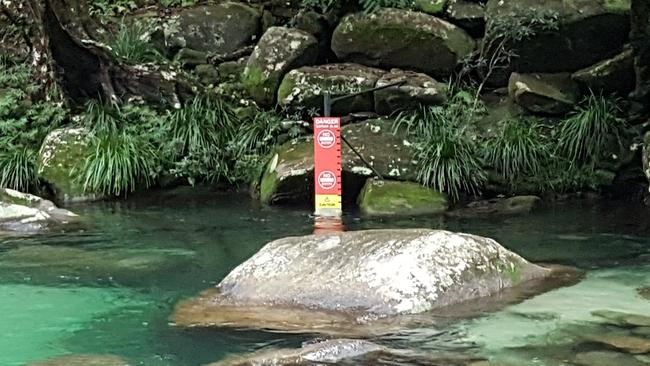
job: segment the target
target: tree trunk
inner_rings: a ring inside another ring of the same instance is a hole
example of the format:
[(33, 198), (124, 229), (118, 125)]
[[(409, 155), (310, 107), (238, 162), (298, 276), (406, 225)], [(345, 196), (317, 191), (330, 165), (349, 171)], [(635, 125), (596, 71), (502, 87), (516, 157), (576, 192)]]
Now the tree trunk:
[(89, 17), (86, 0), (0, 0), (0, 12), (13, 24), (22, 30), (23, 41), (30, 51), (30, 61), (35, 70), (37, 79), (48, 94), (61, 89), (71, 101), (79, 104), (91, 99), (98, 99), (107, 102), (143, 101), (149, 103), (178, 105), (192, 95), (192, 88), (183, 78), (174, 72), (162, 70), (150, 65), (128, 65), (114, 58), (100, 39), (102, 28)]
[(635, 56), (636, 84), (636, 89), (632, 94), (632, 98), (642, 103), (646, 108), (650, 106), (650, 0), (632, 0), (631, 35), (631, 40)]

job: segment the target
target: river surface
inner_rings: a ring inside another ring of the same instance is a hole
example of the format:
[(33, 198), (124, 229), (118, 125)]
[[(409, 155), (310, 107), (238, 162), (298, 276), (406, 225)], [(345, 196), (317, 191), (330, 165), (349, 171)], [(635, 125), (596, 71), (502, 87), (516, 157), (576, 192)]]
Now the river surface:
[[(21, 365), (28, 361), (74, 353), (111, 354), (121, 356), (133, 365), (160, 366), (197, 366), (217, 361), (230, 354), (276, 347), (297, 347), (315, 336), (281, 334), (248, 330), (214, 329), (179, 329), (169, 325), (169, 317), (176, 303), (218, 283), (229, 271), (252, 255), (267, 242), (284, 236), (310, 234), (313, 229), (309, 210), (259, 207), (245, 195), (210, 193), (188, 195), (169, 192), (152, 198), (78, 206), (72, 208), (90, 223), (86, 230), (64, 233), (56, 232), (34, 236), (0, 238), (0, 366)], [(354, 214), (346, 216), (347, 230), (413, 227), (440, 228), (489, 236), (531, 261), (575, 266), (587, 272), (585, 279), (576, 285), (555, 290), (493, 312), (453, 322), (440, 328), (411, 329), (376, 340), (391, 347), (416, 349), (431, 355), (450, 353), (485, 358), (514, 365), (568, 365), (577, 352), (600, 350), (599, 346), (575, 340), (589, 333), (615, 332), (591, 312), (598, 310), (612, 310), (650, 316), (650, 302), (637, 293), (638, 288), (650, 286), (650, 211), (614, 203), (589, 204), (574, 202), (554, 205), (528, 216), (482, 219), (446, 219), (435, 217), (388, 219), (366, 219)], [(647, 356), (635, 356), (636, 362), (650, 363)], [(645, 332), (649, 329), (635, 328), (625, 332)]]

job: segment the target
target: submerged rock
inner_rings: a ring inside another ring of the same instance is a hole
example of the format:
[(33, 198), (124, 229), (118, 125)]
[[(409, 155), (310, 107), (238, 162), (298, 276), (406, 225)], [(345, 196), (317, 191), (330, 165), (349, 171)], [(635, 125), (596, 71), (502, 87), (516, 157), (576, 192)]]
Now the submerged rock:
[(637, 354), (641, 354), (650, 353), (650, 339), (646, 339), (632, 336), (622, 335), (597, 335), (589, 337), (588, 340), (608, 345), (628, 353)]
[[(343, 126), (342, 134), (383, 177), (398, 180), (408, 180), (413, 181), (417, 178), (414, 164), (411, 158), (411, 145), (401, 133), (394, 133), (393, 121), (378, 119)], [(303, 202), (312, 198), (313, 182), (313, 144), (311, 139), (303, 139), (289, 142), (279, 147), (265, 168), (260, 185), (260, 199), (265, 203)], [(354, 201), (366, 180), (351, 179), (355, 177), (371, 177), (375, 173), (363, 163), (360, 158), (345, 145), (342, 146), (343, 172), (347, 179), (343, 179), (343, 186), (344, 196), (349, 195)]]
[(508, 215), (526, 214), (531, 212), (541, 204), (542, 200), (536, 196), (517, 196), (504, 199), (498, 198), (487, 200), (476, 201), (469, 204), (465, 207), (451, 211), (447, 213), (449, 216), (460, 217), (478, 217), (485, 216)]
[(64, 277), (83, 282), (93, 282), (97, 280), (109, 280), (124, 283), (138, 282), (142, 277), (159, 273), (164, 270), (170, 270), (186, 264), (194, 257), (194, 252), (186, 250), (148, 249), (120, 249), (90, 250), (60, 246), (31, 245), (5, 251), (0, 257), (0, 267), (18, 271), (23, 269), (28, 271), (32, 281), (49, 280), (53, 277)]
[(446, 196), (438, 191), (430, 188), (424, 187), (417, 183), (411, 182), (403, 182), (372, 179), (368, 179), (358, 199), (359, 208), (366, 215), (375, 216), (398, 215), (412, 215), (439, 214), (447, 210), (448, 203)]
[(643, 298), (650, 300), (650, 287), (639, 288), (638, 291), (639, 295)]
[(25, 366), (129, 366), (129, 363), (117, 356), (109, 355), (78, 354), (77, 354), (69, 355), (53, 357), (45, 360), (28, 362)]
[(620, 53), (628, 37), (630, 29), (630, 0), (488, 0), (486, 8), (486, 18), (488, 27), (502, 27), (521, 22), (525, 23), (545, 13), (547, 18), (557, 17), (558, 30), (550, 31), (536, 30), (535, 35), (523, 39), (512, 46), (512, 51), (518, 56), (512, 60), (512, 70), (523, 73), (547, 73), (572, 72), (589, 66)]
[(335, 363), (347, 359), (357, 358), (372, 353), (376, 353), (385, 350), (385, 348), (369, 341), (350, 339), (335, 339), (305, 345), (297, 349), (280, 349), (264, 350), (241, 356), (232, 356), (220, 362), (212, 363), (206, 366), (246, 366), (255, 365), (294, 366), (306, 365), (314, 363)]
[(261, 105), (270, 106), (275, 102), (276, 93), (284, 75), (291, 70), (314, 62), (318, 56), (318, 42), (314, 36), (301, 30), (282, 27), (271, 27), (262, 36), (249, 59), (242, 75), (244, 84), (252, 98)]
[(608, 323), (620, 326), (628, 327), (632, 326), (643, 327), (650, 327), (650, 317), (642, 315), (628, 313), (608, 310), (600, 310), (592, 312), (591, 314), (604, 320)]
[(523, 74), (513, 73), (510, 78), (508, 87), (510, 96), (521, 106), (533, 113), (548, 115), (555, 115), (567, 113), (573, 108), (578, 101), (579, 91), (577, 86), (571, 79), (570, 74)]
[(394, 69), (384, 75), (376, 82), (376, 87), (382, 87), (398, 81), (406, 81), (403, 85), (395, 86), (375, 91), (374, 96), (375, 110), (378, 114), (385, 115), (389, 115), (395, 112), (417, 109), (420, 106), (427, 106), (440, 105), (445, 103), (447, 99), (447, 84), (438, 82), (426, 74)]
[(83, 161), (90, 152), (90, 146), (91, 132), (85, 128), (61, 128), (50, 132), (44, 140), (39, 153), (39, 163), (38, 174), (40, 178), (47, 182), (54, 192), (58, 201), (66, 203), (89, 201), (101, 199), (103, 195), (85, 192), (81, 183), (77, 181), (74, 171), (78, 164)]
[[(286, 107), (323, 108), (323, 94), (330, 94), (333, 98), (374, 88), (379, 79), (386, 71), (355, 64), (344, 63), (342, 64), (331, 64), (309, 67), (303, 67), (289, 72), (284, 78), (278, 90), (278, 104)], [(346, 115), (353, 112), (359, 112), (374, 111), (374, 101), (372, 93), (365, 93), (358, 96), (341, 101), (332, 104), (332, 115)]]
[(576, 71), (572, 76), (573, 80), (585, 91), (591, 90), (597, 93), (601, 91), (605, 93), (617, 93), (621, 96), (625, 96), (634, 89), (635, 83), (634, 60), (632, 49), (626, 49), (623, 52), (589, 67)]
[(466, 234), (423, 229), (373, 230), (284, 238), (269, 243), (250, 259), (236, 268), (214, 289), (208, 290), (197, 297), (179, 303), (173, 316), (174, 323), (183, 326), (230, 326), (325, 332), (329, 328), (338, 326), (359, 327), (372, 324), (379, 319), (426, 312), (433, 309), (441, 309), (491, 295), (531, 280), (548, 278), (553, 271), (530, 263), (504, 248), (492, 239)]
[(337, 26), (332, 37), (332, 49), (341, 60), (384, 68), (399, 68), (418, 71), (440, 77), (446, 77), (450, 75), (460, 60), (475, 50), (475, 41), (463, 30), (448, 22), (431, 15), (412, 11), (386, 8), (371, 14), (359, 13), (348, 15)]
[(23, 193), (7, 188), (0, 188), (0, 231), (32, 232), (78, 222), (79, 216), (67, 210), (58, 208), (50, 201), (41, 198), (30, 194)]
[(576, 365), (587, 366), (645, 366), (647, 364), (637, 359), (633, 356), (623, 353), (608, 351), (590, 351), (576, 354), (573, 361)]

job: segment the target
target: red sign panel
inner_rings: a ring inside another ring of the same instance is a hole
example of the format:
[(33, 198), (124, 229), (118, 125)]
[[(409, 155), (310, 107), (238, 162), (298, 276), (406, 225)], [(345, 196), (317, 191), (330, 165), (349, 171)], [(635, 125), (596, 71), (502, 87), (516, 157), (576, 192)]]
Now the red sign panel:
[(316, 208), (316, 214), (325, 216), (340, 215), (341, 209), (341, 170), (341, 151), (340, 128), (340, 118), (334, 117), (316, 117), (314, 120), (314, 156), (315, 172), (314, 176), (315, 180)]

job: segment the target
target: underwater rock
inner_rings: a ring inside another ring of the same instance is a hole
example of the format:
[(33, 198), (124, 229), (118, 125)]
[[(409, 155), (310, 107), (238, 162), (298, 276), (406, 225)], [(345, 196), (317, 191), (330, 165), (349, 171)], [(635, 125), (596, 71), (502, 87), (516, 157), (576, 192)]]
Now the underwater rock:
[(639, 288), (638, 291), (639, 295), (643, 298), (650, 300), (650, 287)]
[(470, 54), (476, 47), (475, 41), (462, 29), (442, 19), (423, 13), (405, 10), (385, 8), (373, 13), (357, 13), (346, 16), (337, 26), (332, 37), (332, 49), (341, 60), (382, 68), (399, 68), (422, 72), (441, 78), (448, 77), (462, 58)]
[(74, 354), (73, 355), (57, 356), (44, 360), (29, 362), (24, 366), (129, 366), (129, 363), (119, 357), (111, 355)]
[(439, 214), (445, 212), (448, 206), (448, 201), (445, 195), (434, 189), (428, 188), (413, 182), (404, 182), (373, 179), (368, 179), (358, 199), (359, 208), (365, 215), (374, 216), (399, 215), (412, 215)]
[(525, 74), (513, 73), (510, 78), (508, 87), (510, 96), (521, 106), (533, 113), (547, 115), (555, 115), (564, 114), (570, 111), (578, 101), (579, 92), (578, 87), (571, 79), (570, 74)]
[(623, 353), (607, 351), (590, 351), (576, 354), (573, 361), (575, 364), (583, 366), (645, 366), (647, 364), (637, 359), (633, 356)]
[(605, 344), (632, 354), (641, 354), (650, 353), (650, 339), (646, 339), (632, 336), (622, 335), (612, 335), (605, 334), (601, 335), (596, 335), (588, 337), (588, 340), (599, 343)]
[(642, 315), (628, 313), (609, 310), (598, 310), (591, 313), (595, 316), (604, 320), (608, 323), (620, 326), (628, 327), (632, 326), (643, 327), (650, 327), (650, 317)]
[(249, 59), (242, 75), (242, 80), (252, 98), (258, 103), (265, 106), (270, 106), (274, 104), (278, 88), (285, 74), (291, 70), (315, 62), (318, 56), (318, 42), (314, 36), (301, 30), (282, 27), (271, 27), (262, 36)]
[(32, 282), (45, 281), (53, 277), (60, 278), (69, 278), (82, 282), (93, 282), (99, 280), (109, 280), (124, 283), (131, 283), (139, 281), (144, 277), (186, 265), (195, 255), (194, 251), (175, 249), (118, 249), (90, 250), (60, 246), (28, 245), (4, 252), (0, 257), (0, 267), (18, 271), (24, 269), (29, 271)]
[(49, 184), (56, 196), (56, 200), (65, 203), (89, 201), (101, 199), (103, 195), (96, 193), (89, 193), (84, 191), (82, 183), (75, 180), (76, 176), (73, 172), (77, 164), (85, 159), (90, 152), (91, 132), (85, 128), (61, 128), (50, 132), (44, 140), (39, 152), (38, 173), (39, 177)]
[(51, 202), (40, 197), (6, 188), (0, 188), (0, 232), (4, 231), (27, 232), (33, 232), (64, 225), (75, 223), (79, 221), (79, 216), (67, 210), (58, 208)]
[[(385, 178), (395, 180), (416, 181), (415, 165), (411, 157), (412, 152), (411, 144), (402, 133), (395, 133), (393, 120), (376, 119), (347, 125), (342, 128), (342, 134), (371, 165)], [(292, 202), (296, 203), (307, 202), (313, 198), (313, 144), (311, 139), (302, 139), (288, 142), (278, 148), (265, 168), (260, 185), (260, 198), (262, 202), (272, 204)], [(342, 151), (343, 167), (343, 192), (344, 198), (350, 197), (352, 201), (356, 200), (361, 189), (365, 182), (365, 178), (373, 176), (374, 172), (364, 164), (361, 160), (347, 145), (343, 145)]]
[(534, 196), (516, 196), (508, 198), (498, 198), (487, 200), (473, 201), (465, 207), (449, 211), (447, 215), (455, 217), (478, 217), (485, 216), (508, 215), (516, 215), (529, 213), (536, 209), (542, 202), (541, 198)]
[(359, 328), (372, 327), (374, 322), (389, 321), (396, 317), (423, 313), (433, 309), (458, 311), (457, 306), (467, 301), (486, 297), (531, 281), (549, 279), (554, 271), (533, 264), (504, 248), (494, 240), (474, 235), (427, 229), (404, 229), (400, 230), (370, 230), (284, 238), (269, 243), (250, 259), (233, 270), (217, 287), (178, 304), (173, 316), (173, 322), (180, 326), (223, 326), (263, 328), (287, 331), (328, 332), (340, 327), (361, 332)]
[(352, 339), (335, 339), (303, 345), (300, 349), (280, 349), (262, 350), (248, 355), (232, 356), (220, 362), (212, 363), (206, 366), (239, 366), (262, 365), (288, 366), (293, 365), (306, 365), (310, 363), (335, 363), (346, 359), (355, 358), (372, 353), (382, 352), (385, 348), (369, 341)]

